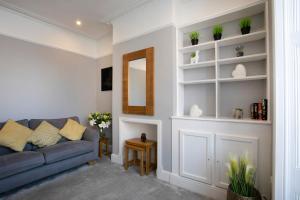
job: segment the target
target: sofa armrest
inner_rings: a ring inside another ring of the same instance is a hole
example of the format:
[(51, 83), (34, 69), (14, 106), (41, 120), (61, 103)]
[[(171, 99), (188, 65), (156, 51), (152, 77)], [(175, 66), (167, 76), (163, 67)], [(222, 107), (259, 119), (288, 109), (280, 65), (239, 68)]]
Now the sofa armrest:
[(95, 157), (95, 159), (98, 159), (99, 143), (99, 134), (97, 130), (90, 128), (86, 128), (85, 132), (84, 132), (82, 140), (89, 141), (89, 142), (93, 142)]

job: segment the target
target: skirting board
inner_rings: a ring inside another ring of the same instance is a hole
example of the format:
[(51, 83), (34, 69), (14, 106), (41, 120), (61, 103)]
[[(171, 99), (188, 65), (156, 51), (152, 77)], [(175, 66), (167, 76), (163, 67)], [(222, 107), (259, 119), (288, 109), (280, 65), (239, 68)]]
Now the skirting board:
[[(170, 175), (171, 173), (162, 169), (159, 170), (158, 168), (157, 173), (157, 178), (163, 181), (170, 183)], [(114, 163), (121, 165), (123, 165), (123, 164), (119, 155), (115, 154), (111, 154), (111, 161)]]
[(202, 195), (215, 199), (226, 199), (226, 190), (212, 186), (196, 181), (171, 173), (170, 176), (170, 184), (174, 185)]
[(121, 165), (123, 165), (123, 164), (119, 155), (117, 154), (111, 154), (111, 161), (114, 163)]

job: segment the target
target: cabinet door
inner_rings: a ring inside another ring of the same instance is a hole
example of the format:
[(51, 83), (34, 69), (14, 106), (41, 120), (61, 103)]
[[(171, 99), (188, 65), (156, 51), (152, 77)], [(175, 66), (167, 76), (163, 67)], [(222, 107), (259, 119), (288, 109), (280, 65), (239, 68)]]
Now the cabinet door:
[(212, 168), (213, 143), (213, 135), (208, 133), (203, 133), (185, 130), (180, 130), (180, 175), (184, 177), (210, 184), (211, 184), (212, 180), (211, 176)]
[(227, 188), (228, 186), (227, 168), (226, 163), (230, 162), (229, 161), (230, 155), (239, 156), (247, 154), (254, 166), (255, 167), (257, 168), (257, 161), (258, 143), (258, 139), (256, 138), (240, 137), (227, 135), (223, 135), (217, 134), (216, 137), (216, 147), (215, 145), (216, 154), (215, 185), (223, 188)]

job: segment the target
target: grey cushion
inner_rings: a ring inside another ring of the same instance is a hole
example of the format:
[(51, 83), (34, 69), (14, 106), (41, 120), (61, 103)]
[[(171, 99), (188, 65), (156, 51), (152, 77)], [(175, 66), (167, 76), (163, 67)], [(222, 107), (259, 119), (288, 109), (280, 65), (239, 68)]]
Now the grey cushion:
[[(16, 152), (6, 147), (0, 146), (0, 156), (3, 155), (9, 154), (12, 153)], [(26, 127), (28, 127), (28, 120), (26, 119), (22, 119), (24, 120), (15, 121), (18, 123)], [(31, 151), (33, 148), (32, 144), (29, 143), (28, 142), (24, 148), (24, 151)], [(2, 129), (6, 122), (0, 122), (0, 129)]]
[(72, 119), (78, 122), (79, 124), (79, 118), (75, 116), (75, 117), (64, 118), (54, 119), (31, 119), (29, 122), (29, 128), (33, 129), (34, 131), (37, 128), (42, 121), (46, 121), (54, 126), (59, 129), (62, 129), (65, 124), (66, 123), (68, 119)]
[(43, 154), (39, 153), (40, 152), (24, 151), (26, 152), (21, 152), (0, 156), (0, 179), (25, 171), (43, 165), (45, 161), (44, 160)]
[(55, 145), (43, 148), (37, 149), (38, 152), (42, 152), (44, 155), (46, 163), (48, 164), (63, 160), (77, 156), (87, 153), (88, 153), (93, 151), (93, 143), (91, 142), (79, 140), (80, 141), (69, 141), (64, 143), (60, 143)]

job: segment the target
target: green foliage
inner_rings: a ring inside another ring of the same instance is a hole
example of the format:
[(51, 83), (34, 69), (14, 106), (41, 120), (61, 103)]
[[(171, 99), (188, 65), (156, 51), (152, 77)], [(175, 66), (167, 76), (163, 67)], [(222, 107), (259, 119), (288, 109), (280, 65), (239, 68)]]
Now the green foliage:
[(252, 26), (251, 25), (251, 19), (249, 18), (244, 18), (240, 20), (240, 28), (244, 28)]
[(196, 54), (194, 51), (191, 55), (191, 58), (193, 58), (197, 55)]
[(215, 25), (213, 28), (213, 35), (218, 35), (222, 34), (223, 30), (223, 29), (222, 25), (218, 24), (220, 25)]
[(255, 181), (255, 170), (253, 166), (251, 165), (247, 155), (243, 156), (242, 155), (239, 159), (236, 157), (231, 156), (229, 163), (227, 163), (228, 170), (227, 173), (228, 176), (230, 181), (232, 191), (242, 196), (247, 197), (253, 197)]
[(195, 31), (194, 31), (189, 34), (191, 35), (189, 35), (191, 40), (198, 39), (199, 35), (199, 33)]

